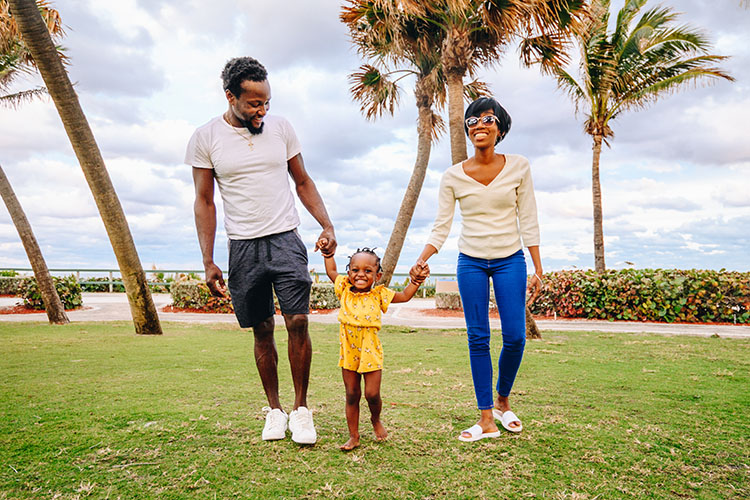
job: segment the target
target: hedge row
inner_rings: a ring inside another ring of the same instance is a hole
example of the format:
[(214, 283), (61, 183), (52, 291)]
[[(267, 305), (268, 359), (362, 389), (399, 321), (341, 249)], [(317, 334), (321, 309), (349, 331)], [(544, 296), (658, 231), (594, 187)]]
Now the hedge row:
[(544, 277), (545, 283), (541, 294), (530, 308), (534, 314), (575, 318), (667, 322), (725, 322), (750, 323), (750, 273), (703, 270), (628, 269), (602, 272), (576, 270), (546, 273)]
[[(192, 280), (177, 281), (171, 285), (170, 290), (174, 306), (180, 308), (198, 309), (209, 312), (224, 313), (234, 312), (230, 298), (219, 298), (212, 296), (204, 281)], [(333, 284), (328, 283), (313, 283), (310, 295), (310, 309), (331, 309), (338, 308), (340, 304), (335, 295)], [(274, 302), (278, 309), (278, 303), (274, 295)]]
[[(81, 283), (82, 290), (85, 292), (109, 292), (109, 278), (105, 277), (94, 277), (92, 278), (85, 278), (86, 283)], [(152, 293), (168, 293), (170, 285), (160, 285), (147, 282)], [(124, 293), (125, 291), (124, 285), (120, 282), (116, 282), (112, 284), (112, 291), (115, 293)]]

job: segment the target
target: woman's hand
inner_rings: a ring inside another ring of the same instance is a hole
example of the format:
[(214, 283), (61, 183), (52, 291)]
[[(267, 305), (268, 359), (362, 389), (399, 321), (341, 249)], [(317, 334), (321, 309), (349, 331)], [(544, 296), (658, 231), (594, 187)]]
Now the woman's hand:
[(535, 273), (531, 277), (527, 286), (528, 296), (528, 303), (530, 304), (534, 302), (542, 290), (543, 286), (543, 281), (540, 274)]
[(422, 282), (429, 276), (430, 272), (429, 266), (424, 260), (420, 258), (412, 267), (409, 272), (410, 279), (418, 283)]

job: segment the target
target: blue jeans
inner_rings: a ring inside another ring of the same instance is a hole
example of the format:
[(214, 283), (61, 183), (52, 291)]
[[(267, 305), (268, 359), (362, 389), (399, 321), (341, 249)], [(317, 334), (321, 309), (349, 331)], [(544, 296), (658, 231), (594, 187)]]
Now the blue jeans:
[(470, 364), (477, 403), (480, 410), (494, 408), (492, 388), (493, 372), (490, 350), (489, 293), (489, 279), (493, 280), (495, 295), (501, 322), (503, 344), (498, 363), (499, 375), (496, 388), (499, 395), (508, 397), (522, 359), (525, 343), (525, 310), (526, 264), (523, 250), (519, 251), (507, 257), (491, 260), (476, 258), (460, 253), (458, 258), (457, 279), (467, 327)]

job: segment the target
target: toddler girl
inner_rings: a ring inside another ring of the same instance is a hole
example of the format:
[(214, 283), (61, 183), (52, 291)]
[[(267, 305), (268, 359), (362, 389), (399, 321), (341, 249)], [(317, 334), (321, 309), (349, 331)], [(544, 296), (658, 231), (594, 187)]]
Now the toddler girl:
[(382, 405), (380, 390), (383, 361), (382, 347), (378, 335), (381, 325), (381, 311), (385, 313), (390, 303), (407, 302), (413, 297), (419, 286), (428, 275), (428, 270), (413, 278), (403, 292), (395, 292), (382, 285), (373, 286), (380, 278), (382, 274), (380, 259), (372, 249), (365, 247), (356, 251), (350, 258), (346, 275), (338, 274), (333, 256), (325, 257), (326, 273), (334, 284), (336, 294), (341, 304), (338, 316), (340, 324), (340, 365), (346, 392), (346, 416), (350, 439), (339, 448), (346, 451), (354, 449), (361, 443), (358, 429), (361, 392), (360, 378), (364, 378), (365, 397), (371, 412), (371, 420), (377, 441), (386, 440), (387, 432), (380, 420)]

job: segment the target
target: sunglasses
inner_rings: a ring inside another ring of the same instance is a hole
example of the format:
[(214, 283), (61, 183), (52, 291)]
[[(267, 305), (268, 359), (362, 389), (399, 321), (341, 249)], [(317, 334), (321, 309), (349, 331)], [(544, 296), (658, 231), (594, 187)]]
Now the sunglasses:
[(495, 122), (499, 121), (497, 117), (493, 115), (485, 115), (481, 117), (471, 117), (465, 120), (465, 123), (468, 128), (473, 128), (479, 124), (480, 120), (482, 124), (488, 126)]

